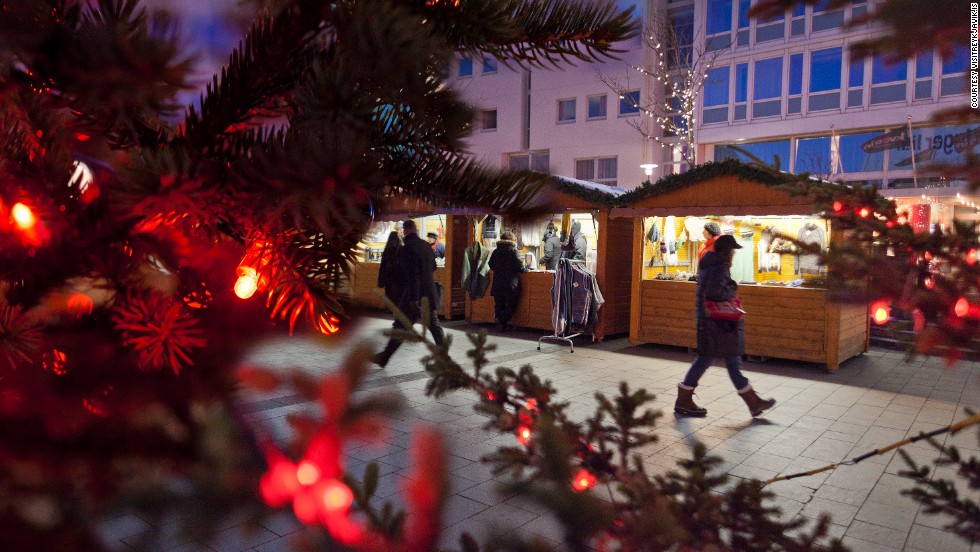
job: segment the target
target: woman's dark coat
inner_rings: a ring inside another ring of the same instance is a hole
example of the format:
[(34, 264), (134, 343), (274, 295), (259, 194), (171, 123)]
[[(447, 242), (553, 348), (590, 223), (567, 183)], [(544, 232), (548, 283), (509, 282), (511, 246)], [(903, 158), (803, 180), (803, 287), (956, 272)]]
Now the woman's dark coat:
[(581, 224), (578, 220), (572, 223), (570, 230), (570, 235), (566, 243), (562, 246), (560, 258), (585, 261), (587, 254), (587, 241), (581, 230)]
[(704, 310), (704, 300), (727, 301), (737, 294), (737, 285), (730, 275), (730, 267), (722, 254), (709, 250), (700, 261), (697, 280), (696, 303), (697, 337), (697, 348), (699, 356), (727, 358), (744, 355), (744, 321), (735, 321), (712, 319), (707, 317)]
[(402, 287), (401, 258), (401, 245), (394, 246), (390, 245), (386, 245), (381, 257), (381, 261), (379, 269), (377, 285), (385, 290), (385, 294), (388, 299), (397, 304), (401, 297)]
[(507, 240), (498, 240), (496, 248), (489, 258), (488, 265), (493, 274), (491, 289), (491, 295), (502, 295), (520, 290), (520, 283), (519, 274), (527, 270), (516, 248), (515, 242)]

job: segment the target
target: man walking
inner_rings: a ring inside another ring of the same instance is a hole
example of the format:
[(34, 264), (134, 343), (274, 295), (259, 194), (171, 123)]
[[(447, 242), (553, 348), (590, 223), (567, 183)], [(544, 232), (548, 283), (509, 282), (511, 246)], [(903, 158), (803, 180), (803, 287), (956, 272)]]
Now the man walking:
[[(444, 337), (444, 330), (440, 325), (435, 311), (436, 299), (436, 292), (433, 274), (436, 268), (435, 258), (431, 245), (419, 237), (416, 223), (412, 220), (406, 220), (403, 224), (404, 239), (401, 253), (400, 274), (402, 281), (401, 297), (395, 304), (413, 324), (421, 320), (421, 300), (426, 297), (429, 302), (429, 330), (435, 343), (442, 344)], [(384, 367), (403, 341), (393, 336), (388, 341), (384, 349), (373, 357), (373, 362)], [(407, 329), (397, 317), (393, 324), (394, 329)]]

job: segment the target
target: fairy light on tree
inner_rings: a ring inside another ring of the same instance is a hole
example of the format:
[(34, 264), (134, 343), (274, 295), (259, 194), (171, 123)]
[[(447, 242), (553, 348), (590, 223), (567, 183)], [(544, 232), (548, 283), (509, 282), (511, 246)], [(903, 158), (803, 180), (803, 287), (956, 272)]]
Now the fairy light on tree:
[(651, 97), (640, 97), (637, 103), (629, 93), (638, 86), (629, 79), (604, 74), (599, 77), (620, 99), (639, 111), (642, 116), (625, 120), (641, 135), (670, 151), (672, 157), (690, 165), (697, 164), (696, 143), (696, 114), (698, 102), (714, 62), (723, 50), (706, 51), (703, 28), (696, 29), (692, 10), (675, 9), (652, 12), (641, 36), (645, 47), (653, 53), (653, 62), (645, 66), (628, 64), (628, 69), (641, 76), (640, 82), (651, 80), (656, 83)]

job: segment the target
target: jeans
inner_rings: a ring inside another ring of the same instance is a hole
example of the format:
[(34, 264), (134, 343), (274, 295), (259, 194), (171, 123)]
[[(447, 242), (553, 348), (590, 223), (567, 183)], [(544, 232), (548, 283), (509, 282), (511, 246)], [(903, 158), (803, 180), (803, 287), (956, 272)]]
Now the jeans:
[[(697, 386), (700, 378), (711, 364), (714, 358), (709, 357), (705, 357), (698, 355), (689, 369), (682, 383), (684, 385), (692, 388)], [(741, 390), (749, 385), (749, 380), (740, 372), (741, 356), (733, 356), (725, 359), (725, 361), (729, 376), (736, 390)]]

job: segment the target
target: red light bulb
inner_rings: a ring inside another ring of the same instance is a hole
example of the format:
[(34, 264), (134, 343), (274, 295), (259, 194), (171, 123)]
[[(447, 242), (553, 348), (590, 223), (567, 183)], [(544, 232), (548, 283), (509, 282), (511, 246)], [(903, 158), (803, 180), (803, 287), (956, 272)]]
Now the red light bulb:
[(320, 470), (313, 462), (307, 461), (303, 461), (298, 466), (296, 472), (296, 478), (300, 484), (308, 486), (316, 483), (320, 478), (321, 474)]
[(923, 281), (924, 285), (927, 289), (933, 289), (935, 286), (935, 280), (930, 276), (926, 276)]
[(584, 468), (580, 468), (573, 478), (572, 485), (576, 491), (583, 491), (595, 486), (597, 481), (594, 475)]
[(882, 325), (886, 323), (890, 317), (890, 308), (887, 302), (883, 301), (878, 301), (872, 305), (871, 312), (872, 310), (872, 318), (875, 323), (879, 325)]
[(965, 297), (960, 297), (957, 301), (954, 306), (954, 313), (959, 317), (965, 317), (969, 313), (970, 309), (970, 304)]
[(17, 227), (23, 230), (28, 230), (36, 224), (36, 219), (31, 209), (22, 203), (15, 203), (11, 209), (11, 215)]
[(531, 428), (527, 426), (523, 425), (517, 428), (517, 441), (522, 445), (526, 445), (530, 441), (532, 434)]
[(234, 291), (237, 296), (242, 299), (248, 299), (257, 291), (258, 285), (258, 277), (255, 269), (248, 267), (238, 267), (239, 276), (234, 286)]
[(537, 402), (535, 398), (530, 398), (527, 402), (525, 408), (529, 411), (533, 411), (537, 410)]
[(837, 212), (840, 212), (843, 208), (843, 203), (839, 201), (835, 201), (833, 204), (833, 210)]
[(971, 249), (967, 251), (966, 257), (966, 261), (968, 265), (974, 265), (977, 261), (977, 249)]
[(867, 207), (862, 207), (858, 212), (858, 213), (860, 217), (865, 218), (869, 216), (871, 212)]
[(334, 479), (324, 480), (322, 485), (318, 487), (319, 499), (321, 504), (327, 513), (345, 512), (350, 506), (353, 500), (353, 494), (351, 490), (339, 480)]

